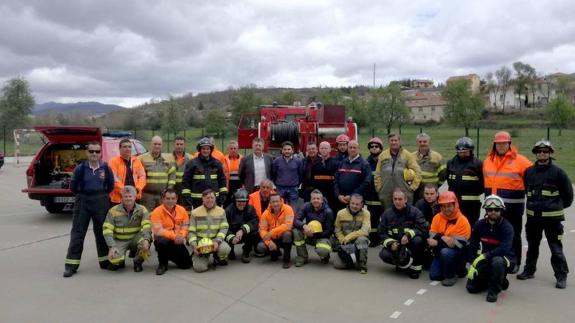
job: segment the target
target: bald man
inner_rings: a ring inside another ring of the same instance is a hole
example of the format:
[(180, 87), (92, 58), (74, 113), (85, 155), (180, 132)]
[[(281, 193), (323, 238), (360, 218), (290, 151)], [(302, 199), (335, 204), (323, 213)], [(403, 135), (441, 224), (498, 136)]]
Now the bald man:
[(146, 184), (143, 190), (141, 204), (145, 206), (147, 210), (152, 211), (158, 206), (162, 204), (161, 196), (164, 190), (170, 188), (174, 188), (176, 181), (176, 164), (173, 155), (162, 153), (163, 142), (161, 136), (155, 136), (151, 138), (150, 151), (138, 157), (143, 164), (146, 174)]
[(341, 161), (335, 175), (335, 184), (334, 191), (339, 203), (338, 211), (346, 207), (349, 203), (352, 194), (358, 194), (363, 197), (368, 190), (373, 181), (371, 169), (368, 162), (359, 155), (359, 144), (355, 139), (348, 142), (348, 156)]

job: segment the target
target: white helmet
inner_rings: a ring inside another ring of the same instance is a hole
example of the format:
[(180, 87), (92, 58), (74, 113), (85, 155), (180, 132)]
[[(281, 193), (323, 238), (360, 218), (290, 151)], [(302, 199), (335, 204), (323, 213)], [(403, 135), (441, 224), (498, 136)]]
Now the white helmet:
[(505, 205), (504, 201), (498, 196), (493, 194), (486, 197), (482, 207), (485, 209), (500, 209), (504, 210), (505, 209)]

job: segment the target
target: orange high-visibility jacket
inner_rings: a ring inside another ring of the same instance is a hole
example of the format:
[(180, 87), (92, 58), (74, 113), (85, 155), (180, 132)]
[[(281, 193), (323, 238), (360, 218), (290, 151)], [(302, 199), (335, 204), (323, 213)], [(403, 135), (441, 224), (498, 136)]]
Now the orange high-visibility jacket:
[[(232, 180), (239, 181), (239, 169), (240, 161), (241, 161), (243, 157), (244, 156), (240, 155), (239, 154), (237, 158), (232, 158), (228, 155), (226, 155), (225, 158), (225, 163), (223, 163), (224, 173), (226, 177), (228, 192), (229, 190), (229, 181)], [(229, 192), (232, 194), (235, 192)]]
[(189, 222), (189, 215), (185, 208), (177, 204), (171, 213), (163, 204), (154, 209), (151, 215), (152, 230), (155, 236), (160, 236), (171, 240), (175, 240), (175, 238), (178, 233), (184, 238), (186, 238), (188, 234)]
[(259, 220), (261, 219), (263, 211), (261, 205), (261, 198), (259, 190), (254, 192), (249, 195), (249, 200), (248, 204), (253, 206), (256, 211), (256, 214)]
[(457, 207), (449, 218), (441, 212), (437, 213), (434, 217), (430, 229), (430, 238), (434, 238), (438, 234), (455, 239), (455, 244), (459, 249), (466, 245), (471, 233), (471, 227), (466, 217), (462, 214)]
[(505, 155), (499, 157), (494, 147), (483, 163), (483, 168), (485, 195), (495, 194), (502, 198), (505, 203), (524, 203), (525, 199), (523, 176), (526, 169), (532, 165), (532, 162), (518, 152), (516, 147), (512, 146)]
[[(279, 239), (283, 233), (292, 229), (293, 225), (294, 217), (294, 213), (292, 208), (288, 205), (282, 202), (281, 208), (278, 214), (273, 214), (272, 212), (271, 203), (267, 209), (262, 215), (261, 219), (259, 223), (259, 233), (263, 240), (266, 245), (269, 245), (272, 239)], [(268, 233), (270, 233), (271, 239), (264, 240), (264, 236)]]
[[(114, 190), (109, 194), (110, 198), (113, 203), (121, 203), (121, 192), (124, 187), (124, 185), (127, 169), (125, 162), (121, 156), (116, 156), (110, 160), (108, 164), (114, 174)], [(142, 195), (142, 191), (146, 184), (146, 174), (142, 162), (136, 157), (132, 155), (131, 160), (133, 179), (137, 192), (137, 199), (141, 199)]]

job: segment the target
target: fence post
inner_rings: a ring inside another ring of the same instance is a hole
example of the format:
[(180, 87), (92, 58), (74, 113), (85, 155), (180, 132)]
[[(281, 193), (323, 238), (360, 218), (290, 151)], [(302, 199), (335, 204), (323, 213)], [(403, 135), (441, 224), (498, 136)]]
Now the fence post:
[(550, 140), (550, 127), (547, 127), (547, 137), (546, 135), (547, 140)]
[(167, 137), (167, 152), (171, 151), (170, 150), (170, 133), (168, 130)]
[(478, 126), (476, 129), (476, 138), (477, 138), (476, 140), (477, 142), (476, 155), (479, 155), (480, 136), (480, 129)]
[(420, 134), (423, 133), (423, 128), (421, 127), (420, 126), (419, 131)]
[(371, 128), (371, 137), (374, 138), (375, 136), (375, 129), (373, 128)]
[(6, 126), (4, 126), (3, 129), (3, 152), (5, 156), (7, 155), (6, 148)]

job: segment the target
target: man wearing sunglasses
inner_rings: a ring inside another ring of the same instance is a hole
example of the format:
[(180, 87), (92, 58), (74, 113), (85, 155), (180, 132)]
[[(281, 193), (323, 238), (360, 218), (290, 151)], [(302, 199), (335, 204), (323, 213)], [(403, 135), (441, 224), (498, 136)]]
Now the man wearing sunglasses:
[(498, 294), (509, 287), (509, 282), (506, 277), (507, 273), (511, 272), (515, 265), (516, 258), (512, 246), (514, 231), (512, 225), (501, 215), (506, 208), (506, 205), (500, 197), (495, 195), (489, 195), (484, 202), (483, 207), (486, 211), (486, 216), (474, 225), (471, 235), (468, 252), (468, 258), (470, 265), (467, 277), (468, 279), (466, 289), (471, 293), (479, 293), (487, 289), (486, 302), (496, 302), (498, 298)]
[(108, 194), (112, 192), (114, 188), (114, 175), (112, 171), (105, 162), (101, 161), (101, 144), (98, 142), (90, 142), (87, 146), (86, 154), (88, 159), (75, 168), (70, 186), (71, 191), (75, 194), (75, 201), (74, 205), (72, 227), (70, 237), (70, 241), (67, 254), (65, 261), (65, 270), (63, 274), (65, 278), (73, 276), (76, 273), (79, 266), (82, 253), (84, 240), (89, 226), (90, 219), (92, 219), (99, 263), (102, 269), (107, 269), (109, 264), (107, 257), (108, 253), (108, 247), (103, 235), (103, 224), (110, 205)]
[(527, 199), (526, 209), (527, 209), (526, 235), (528, 246), (525, 265), (522, 273), (518, 275), (516, 279), (523, 280), (534, 278), (541, 239), (544, 230), (551, 252), (551, 263), (556, 279), (556, 288), (562, 289), (566, 288), (568, 269), (567, 262), (563, 250), (561, 239), (563, 235), (564, 208), (568, 208), (573, 203), (573, 189), (570, 179), (562, 169), (552, 163), (551, 155), (554, 151), (550, 142), (542, 139), (533, 146), (532, 151), (536, 156), (536, 163), (526, 170), (524, 176)]

